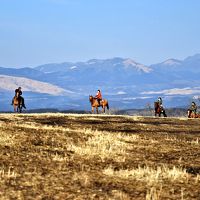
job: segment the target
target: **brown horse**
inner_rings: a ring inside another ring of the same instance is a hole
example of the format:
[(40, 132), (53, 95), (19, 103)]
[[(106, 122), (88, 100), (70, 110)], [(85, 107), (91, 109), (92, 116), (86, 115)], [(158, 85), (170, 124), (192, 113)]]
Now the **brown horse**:
[(190, 110), (188, 110), (188, 118), (200, 118), (200, 114), (198, 114)]
[(13, 102), (14, 112), (17, 112), (21, 113), (22, 111), (22, 100), (19, 96), (18, 98), (18, 94), (14, 97)]
[(168, 117), (167, 116), (163, 107), (160, 106), (159, 102), (154, 102), (155, 114), (155, 118), (157, 115), (157, 113), (160, 118), (161, 116), (162, 113), (164, 117)]
[(100, 102), (100, 106), (99, 104), (97, 100), (97, 99), (90, 95), (89, 98), (89, 100), (91, 104), (92, 109), (92, 113), (94, 113), (94, 108), (96, 108), (96, 112), (98, 115), (98, 107), (102, 106), (100, 107), (102, 107), (102, 112), (105, 113), (105, 110), (106, 106), (109, 111), (109, 105), (107, 100), (105, 99), (104, 99)]

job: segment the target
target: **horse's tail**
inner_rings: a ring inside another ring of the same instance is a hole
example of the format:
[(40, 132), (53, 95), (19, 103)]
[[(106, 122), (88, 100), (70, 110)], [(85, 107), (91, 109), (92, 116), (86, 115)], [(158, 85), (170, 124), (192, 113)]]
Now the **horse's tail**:
[(109, 104), (107, 102), (107, 108), (109, 111)]

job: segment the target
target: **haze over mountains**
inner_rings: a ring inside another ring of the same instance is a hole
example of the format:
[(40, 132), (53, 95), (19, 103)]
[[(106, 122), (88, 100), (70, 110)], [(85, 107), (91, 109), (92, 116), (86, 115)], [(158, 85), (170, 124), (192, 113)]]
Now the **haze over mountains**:
[(90, 105), (88, 99), (89, 94), (95, 94), (97, 89), (101, 89), (104, 97), (109, 100), (111, 108), (119, 109), (136, 108), (143, 108), (148, 104), (152, 104), (158, 96), (162, 96), (166, 106), (171, 107), (180, 107), (187, 106), (190, 100), (195, 96), (200, 96), (200, 53), (182, 60), (169, 59), (161, 63), (146, 66), (135, 61), (129, 58), (93, 59), (86, 62), (79, 62), (75, 63), (69, 62), (59, 63), (55, 63), (38, 66), (34, 68), (23, 68), (17, 69), (0, 67), (0, 110), (11, 110), (10, 102), (14, 93), (14, 89), (21, 85), (24, 92), (23, 95), (26, 101), (28, 109), (43, 108), (74, 109), (89, 109)]

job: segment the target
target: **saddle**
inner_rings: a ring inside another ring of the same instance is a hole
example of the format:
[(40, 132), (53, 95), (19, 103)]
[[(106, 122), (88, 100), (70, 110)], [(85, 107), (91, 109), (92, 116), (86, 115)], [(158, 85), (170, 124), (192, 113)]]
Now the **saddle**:
[(101, 103), (104, 101), (101, 99), (96, 99), (98, 103), (99, 106), (101, 106)]

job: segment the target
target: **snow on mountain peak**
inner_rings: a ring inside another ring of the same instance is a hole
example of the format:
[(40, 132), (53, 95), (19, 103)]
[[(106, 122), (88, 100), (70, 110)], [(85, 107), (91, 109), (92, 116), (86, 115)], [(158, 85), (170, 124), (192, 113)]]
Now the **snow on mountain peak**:
[(77, 69), (79, 67), (75, 66), (70, 67), (71, 70)]
[(102, 62), (104, 60), (96, 59), (90, 59), (92, 60), (88, 60), (86, 63), (86, 64), (91, 65), (92, 65)]
[(181, 63), (181, 61), (174, 59), (169, 59), (163, 62), (164, 65), (171, 65), (169, 66), (176, 65), (180, 65)]
[(148, 73), (152, 71), (152, 69), (142, 64), (138, 63), (133, 60), (129, 58), (129, 59), (124, 60), (123, 63), (126, 67), (130, 67), (131, 66), (135, 68), (139, 71), (144, 71), (142, 72)]
[(123, 61), (124, 65), (129, 66), (130, 66), (130, 65), (135, 67), (136, 65), (137, 67), (137, 63), (133, 60), (129, 58), (130, 59), (127, 59)]

